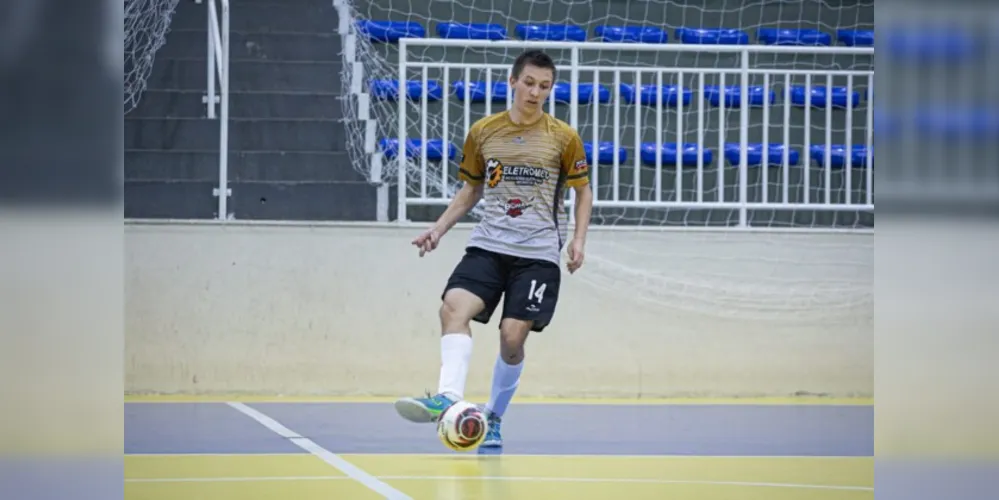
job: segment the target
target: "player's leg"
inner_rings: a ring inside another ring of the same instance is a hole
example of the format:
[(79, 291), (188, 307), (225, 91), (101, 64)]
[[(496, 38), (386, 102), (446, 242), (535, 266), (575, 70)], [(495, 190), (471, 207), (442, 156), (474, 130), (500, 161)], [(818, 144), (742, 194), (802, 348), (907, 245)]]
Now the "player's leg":
[(502, 264), (496, 254), (472, 248), (468, 250), (453, 272), (447, 283), (439, 312), (441, 327), (441, 363), (437, 394), (416, 398), (402, 398), (395, 403), (396, 411), (406, 419), (415, 422), (435, 422), (442, 411), (454, 402), (463, 399), (472, 347), (472, 341), (470, 324), (472, 320), (484, 323), (488, 322), (502, 295), (504, 280)]
[(518, 387), (525, 360), (525, 345), (530, 331), (540, 332), (549, 324), (554, 314), (559, 292), (561, 272), (557, 265), (543, 261), (521, 259), (514, 267), (508, 280), (504, 305), (503, 317), (500, 327), (500, 351), (495, 362), (490, 399), (486, 406), (490, 421), (490, 429), (482, 446), (502, 446), (501, 427), (502, 419)]

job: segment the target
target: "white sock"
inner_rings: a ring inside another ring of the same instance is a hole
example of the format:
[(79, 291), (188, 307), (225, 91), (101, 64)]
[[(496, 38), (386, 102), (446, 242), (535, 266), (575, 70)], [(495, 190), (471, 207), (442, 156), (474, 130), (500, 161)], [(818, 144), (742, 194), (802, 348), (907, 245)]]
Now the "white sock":
[(490, 398), (486, 408), (498, 417), (502, 417), (505, 412), (517, 389), (524, 362), (522, 361), (515, 365), (508, 364), (503, 360), (501, 355), (498, 355), (495, 363)]
[(463, 333), (449, 333), (441, 336), (441, 365), (438, 392), (447, 394), (460, 400), (464, 398), (464, 391), (472, 349), (472, 337)]

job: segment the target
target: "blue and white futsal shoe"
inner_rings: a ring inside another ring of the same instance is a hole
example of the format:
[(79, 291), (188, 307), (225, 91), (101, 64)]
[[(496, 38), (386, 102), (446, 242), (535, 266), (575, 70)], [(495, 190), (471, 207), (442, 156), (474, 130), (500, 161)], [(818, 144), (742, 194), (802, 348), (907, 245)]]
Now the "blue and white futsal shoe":
[(488, 430), (484, 440), (480, 446), (489, 448), (494, 447), (502, 447), (501, 426), (501, 418), (490, 412), (488, 415)]
[(400, 399), (395, 402), (395, 409), (402, 417), (412, 422), (419, 423), (432, 423), (437, 421), (444, 410), (454, 404), (457, 400), (450, 397), (444, 394), (431, 395), (428, 393), (426, 397), (420, 398), (413, 398), (409, 397)]

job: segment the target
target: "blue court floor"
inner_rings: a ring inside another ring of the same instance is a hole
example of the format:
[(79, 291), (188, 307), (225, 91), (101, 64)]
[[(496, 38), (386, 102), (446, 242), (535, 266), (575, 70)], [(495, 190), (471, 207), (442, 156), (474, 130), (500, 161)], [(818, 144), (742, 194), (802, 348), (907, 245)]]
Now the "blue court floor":
[(504, 424), (504, 449), (454, 453), (438, 442), (433, 425), (408, 423), (397, 416), (390, 402), (172, 402), (127, 402), (125, 408), (125, 499), (242, 499), (517, 499), (550, 498), (615, 499), (873, 499), (873, 406), (864, 404), (695, 404), (622, 404), (512, 403)]

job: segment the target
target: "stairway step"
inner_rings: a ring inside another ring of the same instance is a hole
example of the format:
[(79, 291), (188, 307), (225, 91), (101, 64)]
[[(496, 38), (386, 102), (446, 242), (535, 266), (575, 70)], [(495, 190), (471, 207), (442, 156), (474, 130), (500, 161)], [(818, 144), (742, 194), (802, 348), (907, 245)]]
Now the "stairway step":
[[(341, 123), (327, 120), (255, 119), (231, 119), (229, 123), (229, 148), (242, 151), (345, 151), (346, 133)], [(216, 150), (219, 146), (219, 121), (206, 119), (168, 118), (126, 118), (124, 126), (125, 147), (129, 149), (154, 150)]]
[[(230, 60), (244, 59), (248, 60), (279, 61), (314, 61), (337, 62), (341, 61), (342, 42), (340, 35), (331, 31), (326, 33), (230, 33)], [(197, 30), (172, 30), (165, 44), (157, 56), (167, 59), (207, 59), (207, 30), (203, 27)]]
[[(246, 91), (307, 91), (341, 94), (341, 62), (275, 61), (240, 60), (230, 59), (229, 92)], [(170, 59), (164, 58), (156, 60), (148, 80), (148, 89), (181, 90), (201, 90), (207, 88), (207, 63), (205, 59)]]
[[(306, 151), (296, 152), (274, 151), (230, 151), (228, 158), (228, 178), (234, 182), (246, 181), (267, 182), (365, 182), (365, 177), (354, 169), (347, 152), (326, 152)], [(183, 151), (125, 150), (125, 179), (131, 181), (181, 180), (197, 181), (217, 181), (219, 174), (219, 156), (217, 151)]]
[[(282, 118), (338, 120), (343, 117), (342, 104), (338, 96), (331, 94), (318, 94), (306, 92), (230, 92), (229, 97), (229, 108), (230, 118)], [(206, 97), (205, 90), (146, 90), (136, 109), (128, 115), (137, 118), (207, 118), (207, 106), (202, 102)], [(216, 115), (221, 111), (218, 103), (215, 107)]]
[[(230, 10), (230, 32), (289, 32), (312, 33), (335, 33), (338, 26), (338, 16), (332, 1), (325, 0), (321, 1), (295, 2), (286, 0), (278, 2), (257, 2), (233, 1)], [(206, 30), (208, 16), (206, 2), (199, 4), (187, 0), (183, 0), (179, 5), (173, 17), (171, 30)]]

